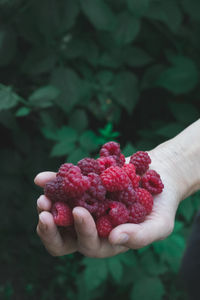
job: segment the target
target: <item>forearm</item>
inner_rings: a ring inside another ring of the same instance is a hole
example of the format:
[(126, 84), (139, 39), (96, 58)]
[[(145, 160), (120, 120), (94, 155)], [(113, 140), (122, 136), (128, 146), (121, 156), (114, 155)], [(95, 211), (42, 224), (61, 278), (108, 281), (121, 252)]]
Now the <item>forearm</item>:
[(173, 138), (155, 148), (153, 151), (151, 151), (153, 158), (160, 160), (163, 168), (171, 169), (172, 174), (171, 175), (177, 183), (180, 195), (180, 199), (183, 200), (184, 199), (199, 189), (200, 189), (200, 119), (188, 127), (179, 134)]

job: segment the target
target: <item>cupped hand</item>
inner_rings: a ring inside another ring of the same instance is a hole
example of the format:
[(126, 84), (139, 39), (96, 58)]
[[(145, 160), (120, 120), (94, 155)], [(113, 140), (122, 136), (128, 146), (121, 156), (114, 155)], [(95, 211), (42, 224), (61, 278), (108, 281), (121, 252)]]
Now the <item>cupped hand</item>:
[[(131, 224), (129, 223), (120, 225), (113, 229), (107, 239), (99, 239), (94, 220), (90, 213), (85, 209), (81, 207), (77, 207), (73, 209), (74, 221), (76, 236), (66, 231), (61, 231), (54, 223), (53, 217), (51, 213), (51, 202), (46, 196), (41, 195), (37, 201), (39, 220), (37, 228), (37, 232), (47, 250), (51, 255), (60, 256), (72, 253), (78, 251), (86, 256), (99, 258), (113, 256), (129, 249), (139, 249), (155, 241), (166, 238), (173, 230), (176, 211), (181, 198), (181, 194), (179, 190), (179, 186), (177, 180), (177, 173), (174, 164), (164, 155), (162, 150), (156, 148), (149, 152), (152, 161), (150, 168), (155, 170), (159, 173), (164, 184), (164, 189), (162, 193), (154, 197), (154, 203), (152, 213), (148, 215), (143, 223), (137, 224)], [(50, 172), (44, 172), (37, 175), (34, 182), (40, 187), (44, 187), (45, 183), (55, 178), (56, 173)], [(127, 157), (127, 162), (130, 160)]]

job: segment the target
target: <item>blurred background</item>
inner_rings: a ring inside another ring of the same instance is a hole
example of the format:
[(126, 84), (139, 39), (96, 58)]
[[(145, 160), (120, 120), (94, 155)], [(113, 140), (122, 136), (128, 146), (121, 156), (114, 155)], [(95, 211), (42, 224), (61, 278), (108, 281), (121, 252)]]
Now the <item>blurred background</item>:
[(58, 258), (52, 257), (46, 252), (35, 232), (37, 221), (36, 200), (42, 191), (32, 183), (36, 174), (44, 170), (57, 170), (60, 164), (67, 161), (75, 163), (82, 158), (88, 156), (96, 157), (101, 144), (110, 140), (118, 140), (125, 155), (129, 155), (138, 150), (148, 150), (177, 134), (200, 116), (200, 87), (199, 83), (200, 51), (200, 2), (196, 0), (102, 0), (0, 0), (0, 131), (1, 135), (0, 162), (1, 169), (0, 180), (1, 202), (0, 241), (0, 299), (7, 300), (39, 299), (44, 300), (71, 299), (83, 300), (103, 299), (182, 300), (187, 299), (185, 292), (179, 281), (179, 267), (194, 217), (199, 207), (200, 197), (198, 193), (187, 199), (180, 205), (173, 234), (165, 240), (157, 242), (145, 248), (106, 259), (96, 259), (86, 258), (79, 254)]

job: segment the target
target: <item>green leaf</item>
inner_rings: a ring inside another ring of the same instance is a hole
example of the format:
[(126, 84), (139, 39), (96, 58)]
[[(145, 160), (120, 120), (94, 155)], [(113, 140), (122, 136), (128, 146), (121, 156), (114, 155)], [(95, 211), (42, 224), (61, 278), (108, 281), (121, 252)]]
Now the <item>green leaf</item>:
[(195, 106), (190, 102), (186, 102), (182, 101), (181, 102), (169, 101), (168, 104), (168, 106), (171, 112), (177, 121), (182, 122), (182, 123), (187, 125), (193, 122), (199, 118), (199, 113)]
[(20, 100), (20, 97), (14, 92), (13, 92), (11, 87), (0, 84), (0, 111), (12, 108), (17, 105)]
[(113, 72), (106, 70), (101, 70), (103, 71), (99, 71), (96, 75), (96, 77), (98, 81), (100, 84), (100, 85), (104, 86), (109, 85), (112, 81), (114, 76)]
[(53, 147), (50, 155), (53, 157), (54, 156), (63, 156), (69, 154), (73, 152), (75, 148), (75, 144), (73, 142), (69, 143), (68, 141), (64, 140), (58, 143)]
[(156, 134), (163, 136), (167, 138), (171, 138), (178, 134), (179, 133), (184, 129), (184, 125), (176, 122), (171, 122), (173, 123), (170, 123), (156, 130), (155, 131)]
[(89, 130), (87, 131), (86, 131), (81, 135), (79, 140), (80, 142), (81, 147), (87, 151), (91, 152), (92, 151), (96, 150), (99, 144), (98, 142), (98, 138), (94, 132)]
[(197, 67), (192, 59), (189, 58), (184, 56), (177, 55), (170, 59), (173, 64), (174, 65), (170, 67), (161, 73), (160, 76), (157, 81), (157, 85), (163, 87), (167, 89), (175, 94), (179, 94), (186, 93), (190, 91), (195, 87), (198, 82), (198, 78), (199, 76)]
[(141, 1), (135, 0), (126, 0), (127, 2), (128, 7), (131, 12), (135, 15), (142, 16), (146, 12), (149, 7), (150, 1), (152, 0), (139, 0)]
[(107, 279), (108, 275), (108, 269), (106, 261), (106, 259), (99, 259), (89, 258), (85, 258), (84, 260), (83, 258), (83, 263), (85, 266), (85, 270), (83, 271), (84, 275), (84, 282), (91, 292), (92, 291), (94, 290)]
[(30, 112), (31, 110), (27, 107), (22, 107), (17, 110), (15, 115), (18, 117), (22, 117), (27, 116)]
[(141, 254), (140, 262), (142, 267), (149, 275), (153, 275), (157, 276), (166, 272), (168, 269), (167, 265), (159, 261), (159, 260), (154, 254), (152, 250), (153, 249), (150, 249)]
[(42, 128), (42, 132), (47, 139), (49, 139), (57, 141), (61, 141), (61, 142), (65, 140), (66, 142), (71, 143), (76, 141), (78, 137), (78, 135), (75, 129), (72, 128), (67, 126), (62, 126), (62, 127), (58, 129), (59, 128), (49, 129), (44, 127)]
[(148, 68), (145, 72), (141, 82), (141, 87), (142, 89), (146, 89), (151, 88), (155, 86), (155, 82), (157, 81), (160, 76), (161, 73), (166, 69), (164, 65), (160, 64), (156, 64)]
[(127, 66), (136, 67), (141, 67), (146, 65), (152, 62), (153, 60), (151, 56), (144, 50), (142, 48), (136, 47), (126, 47), (126, 48), (123, 54), (124, 56), (124, 62), (125, 62)]
[(57, 69), (53, 72), (51, 80), (52, 84), (56, 86), (60, 91), (61, 92), (59, 96), (56, 100), (55, 102), (66, 112), (70, 112), (75, 105), (80, 101), (83, 91), (83, 83), (79, 76), (73, 70), (69, 68), (66, 69), (62, 67)]
[(130, 43), (136, 38), (140, 30), (140, 20), (137, 18), (129, 14), (128, 12), (124, 11), (118, 15), (118, 21), (117, 25), (116, 30), (112, 33), (114, 38), (118, 44), (122, 45)]
[(85, 150), (81, 148), (76, 148), (73, 152), (68, 155), (67, 160), (68, 162), (76, 164), (78, 161), (86, 157), (89, 157), (89, 152), (88, 152)]
[(115, 257), (109, 258), (107, 259), (108, 269), (110, 273), (114, 280), (118, 283), (120, 283), (121, 277), (122, 279), (123, 271), (123, 267), (120, 260), (120, 257), (116, 256)]
[(123, 153), (126, 157), (129, 156), (130, 156), (138, 150), (129, 142), (130, 143), (127, 143), (125, 147), (124, 146), (122, 153), (123, 151)]
[(118, 73), (115, 78), (113, 89), (113, 95), (114, 99), (118, 102), (118, 104), (125, 108), (129, 114), (131, 114), (133, 109), (135, 106), (137, 102), (139, 97), (138, 82), (137, 78), (132, 72), (124, 71), (119, 73)]
[(52, 101), (56, 99), (59, 95), (60, 93), (59, 89), (54, 86), (50, 85), (46, 85), (48, 86), (44, 86), (37, 89), (29, 96), (29, 103), (33, 106), (39, 107), (43, 108), (48, 107), (52, 105)]
[(130, 299), (133, 300), (139, 299), (146, 300), (152, 299), (155, 300), (161, 300), (165, 293), (164, 287), (160, 279), (156, 277), (147, 277), (140, 280), (136, 281), (132, 290)]
[(74, 111), (69, 118), (69, 125), (79, 132), (81, 132), (85, 130), (87, 128), (88, 124), (88, 117), (84, 109), (78, 109)]
[(192, 221), (192, 217), (193, 217), (196, 211), (196, 209), (193, 204), (193, 203), (190, 198), (188, 198), (181, 202), (180, 207), (179, 205), (178, 211), (184, 218), (187, 222)]
[(95, 27), (100, 30), (105, 30), (112, 31), (116, 24), (116, 19), (114, 14), (110, 8), (104, 1), (105, 0), (80, 0), (81, 6), (84, 13)]

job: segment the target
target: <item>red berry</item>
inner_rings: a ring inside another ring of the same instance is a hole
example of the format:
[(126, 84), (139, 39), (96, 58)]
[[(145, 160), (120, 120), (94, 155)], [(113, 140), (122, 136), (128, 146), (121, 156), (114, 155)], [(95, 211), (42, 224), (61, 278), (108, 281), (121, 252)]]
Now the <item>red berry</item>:
[(81, 160), (77, 163), (78, 168), (79, 167), (80, 168), (83, 175), (87, 175), (92, 172), (98, 174), (100, 174), (101, 170), (100, 166), (97, 160), (90, 158), (85, 158)]
[(136, 173), (140, 175), (144, 174), (148, 169), (151, 162), (151, 160), (147, 152), (141, 151), (139, 151), (137, 152), (131, 156), (130, 161), (135, 167), (136, 169)]
[(137, 200), (136, 193), (131, 184), (129, 184), (129, 186), (125, 189), (121, 191), (115, 192), (114, 191), (111, 195), (111, 199), (117, 201), (121, 202), (128, 206), (133, 204)]
[(100, 176), (94, 173), (90, 173), (88, 176), (88, 177), (90, 181), (90, 186), (87, 192), (90, 196), (101, 201), (105, 200), (106, 190), (106, 189), (103, 184)]
[(112, 231), (113, 227), (112, 222), (111, 224), (110, 218), (107, 214), (106, 216), (101, 216), (101, 217), (97, 219), (96, 224), (97, 229), (98, 233), (99, 236), (104, 238), (108, 237), (109, 233)]
[(137, 202), (133, 204), (129, 207), (129, 220), (127, 220), (131, 223), (137, 223), (135, 224), (143, 222), (147, 214), (146, 210), (143, 205)]
[(79, 206), (83, 207), (88, 210), (91, 214), (95, 213), (98, 209), (98, 203), (97, 199), (91, 197), (89, 194), (85, 193), (81, 196), (73, 199), (74, 207)]
[(129, 212), (125, 205), (122, 203), (115, 201), (111, 201), (109, 204), (109, 209), (110, 207), (109, 213), (110, 219), (113, 225), (115, 226), (126, 223), (128, 221), (129, 217)]
[(102, 202), (98, 202), (98, 207), (97, 211), (93, 213), (93, 216), (96, 218), (98, 218), (104, 215), (106, 215), (107, 212), (109, 208), (109, 202), (110, 201), (106, 200)]
[(105, 157), (114, 155), (119, 156), (120, 156), (121, 151), (120, 148), (120, 144), (117, 143), (113, 141), (111, 141), (109, 142), (104, 144), (101, 149), (100, 152), (100, 156), (104, 156)]
[(138, 202), (143, 205), (146, 210), (147, 214), (148, 214), (152, 211), (153, 203), (153, 198), (152, 196), (146, 189), (142, 188), (137, 188), (135, 189), (137, 197), (137, 202)]
[(59, 226), (65, 226), (63, 227), (71, 226), (73, 223), (73, 217), (71, 208), (65, 203), (63, 202), (55, 202), (52, 207), (51, 211), (54, 219), (55, 224)]
[(50, 181), (45, 184), (44, 191), (45, 196), (51, 200), (52, 202), (63, 201), (68, 201), (67, 195), (65, 193), (62, 187), (61, 181), (63, 180), (61, 178), (57, 178), (54, 180)]
[(72, 163), (65, 163), (61, 165), (59, 169), (57, 174), (55, 175), (58, 177), (65, 177), (66, 174), (70, 168), (74, 166)]
[(110, 156), (106, 157), (101, 157), (97, 159), (98, 163), (99, 163), (101, 172), (102, 172), (106, 169), (112, 166), (116, 166), (117, 164), (117, 163), (114, 157), (113, 156)]
[(116, 166), (112, 166), (102, 172), (101, 177), (103, 184), (107, 190), (111, 192), (118, 191), (122, 190), (128, 187), (130, 181), (127, 175), (120, 167)]
[(164, 186), (161, 179), (160, 180), (160, 176), (157, 172), (153, 170), (148, 170), (143, 176), (141, 179), (141, 183), (142, 187), (149, 191), (152, 194), (157, 194), (161, 193), (164, 187)]
[(136, 170), (134, 165), (130, 163), (129, 164), (125, 164), (122, 168), (127, 174), (131, 181), (133, 188), (135, 188), (139, 187), (139, 183), (141, 178), (140, 177), (139, 175), (136, 175)]

